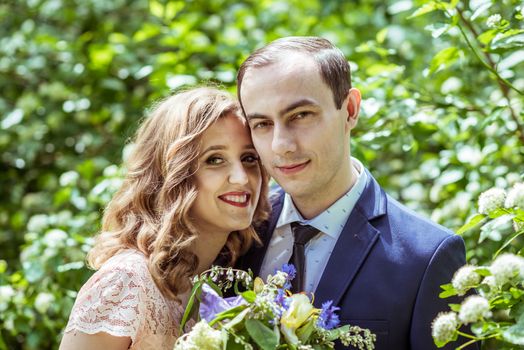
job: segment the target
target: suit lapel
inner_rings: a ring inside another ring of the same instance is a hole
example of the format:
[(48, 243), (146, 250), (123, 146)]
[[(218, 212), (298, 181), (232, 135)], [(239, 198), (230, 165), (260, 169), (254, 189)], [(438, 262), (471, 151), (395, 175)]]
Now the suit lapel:
[(366, 186), (354, 209), (350, 215), (342, 232), (338, 239), (315, 293), (315, 306), (320, 307), (322, 303), (328, 300), (333, 300), (334, 305), (338, 305), (345, 292), (350, 286), (369, 253), (379, 237), (380, 233), (369, 221), (385, 214), (386, 210), (386, 201), (385, 194), (373, 178), (370, 173), (366, 170), (368, 177)]
[(378, 237), (379, 233), (360, 213), (353, 211), (342, 232), (337, 242), (322, 276), (315, 294), (315, 306), (320, 307), (322, 303), (328, 300), (333, 300), (334, 305), (338, 305), (344, 293), (350, 285)]

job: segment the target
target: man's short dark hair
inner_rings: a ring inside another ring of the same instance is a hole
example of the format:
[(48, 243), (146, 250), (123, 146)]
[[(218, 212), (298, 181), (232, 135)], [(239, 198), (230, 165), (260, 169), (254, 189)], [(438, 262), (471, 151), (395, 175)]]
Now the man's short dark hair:
[(278, 61), (287, 52), (292, 52), (303, 53), (312, 58), (319, 68), (320, 73), (323, 80), (332, 90), (335, 104), (339, 110), (351, 87), (350, 66), (343, 53), (328, 40), (320, 37), (285, 37), (276, 40), (261, 48), (252, 53), (242, 64), (237, 75), (237, 90), (238, 98), (243, 108), (241, 97), (241, 85), (245, 74), (247, 70), (267, 66)]

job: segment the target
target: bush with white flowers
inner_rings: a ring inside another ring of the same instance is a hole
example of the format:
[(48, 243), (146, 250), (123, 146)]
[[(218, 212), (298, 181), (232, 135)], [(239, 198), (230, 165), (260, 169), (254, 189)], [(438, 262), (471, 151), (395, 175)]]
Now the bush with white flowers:
[[(438, 315), (432, 323), (432, 333), (435, 343), (439, 347), (456, 340), (459, 335), (469, 339), (466, 343), (456, 349), (462, 349), (469, 344), (483, 340), (483, 349), (514, 349), (524, 347), (524, 256), (523, 242), (524, 230), (524, 183), (517, 183), (507, 192), (499, 188), (493, 188), (481, 194), (478, 201), (479, 214), (476, 215), (457, 232), (462, 233), (476, 229), (480, 231), (479, 244), (495, 244), (496, 250), (491, 262), (477, 266), (472, 264), (466, 265), (457, 270), (450, 284), (444, 285), (441, 297), (470, 295), (459, 305), (451, 305), (451, 311)], [(470, 328), (472, 334), (464, 332), (464, 324)]]

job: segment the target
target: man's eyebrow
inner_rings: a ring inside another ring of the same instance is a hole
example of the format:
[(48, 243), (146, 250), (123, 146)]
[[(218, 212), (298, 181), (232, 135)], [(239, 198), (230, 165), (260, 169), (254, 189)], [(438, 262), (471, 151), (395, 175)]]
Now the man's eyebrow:
[[(279, 112), (279, 116), (285, 115), (287, 113), (297, 108), (304, 106), (312, 105), (316, 106), (318, 105), (314, 100), (306, 98), (305, 98), (295, 102), (284, 108)], [(249, 121), (255, 119), (266, 119), (270, 118), (268, 116), (261, 113), (251, 113), (246, 116), (248, 120)]]
[(281, 110), (279, 113), (281, 116), (295, 109), (303, 106), (314, 105), (316, 106), (317, 104), (314, 100), (306, 98), (304, 98), (293, 103)]
[(269, 118), (265, 115), (260, 113), (250, 113), (252, 114), (249, 114), (245, 117), (250, 121), (254, 119), (265, 119)]

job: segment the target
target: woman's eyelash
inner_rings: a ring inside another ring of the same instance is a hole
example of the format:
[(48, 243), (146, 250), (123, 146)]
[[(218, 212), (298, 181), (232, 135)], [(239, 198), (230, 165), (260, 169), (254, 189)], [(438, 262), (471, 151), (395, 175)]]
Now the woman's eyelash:
[(224, 161), (223, 160), (222, 157), (216, 156), (211, 156), (207, 158), (205, 162), (208, 164), (219, 164)]

